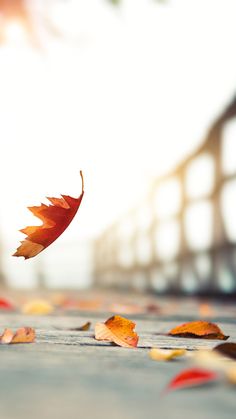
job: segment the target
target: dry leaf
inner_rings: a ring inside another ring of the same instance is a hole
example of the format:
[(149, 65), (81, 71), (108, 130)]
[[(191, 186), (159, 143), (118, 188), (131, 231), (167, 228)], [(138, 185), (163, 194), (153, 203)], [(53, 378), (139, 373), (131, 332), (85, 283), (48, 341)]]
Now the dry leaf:
[(97, 323), (95, 327), (95, 339), (99, 340), (103, 340), (116, 343), (118, 345), (123, 347), (132, 348), (137, 347), (139, 337), (136, 332), (134, 332), (135, 323), (125, 318), (116, 315), (110, 318), (104, 323)]
[(195, 321), (186, 323), (178, 326), (172, 329), (168, 334), (172, 336), (189, 338), (194, 338), (215, 339), (224, 340), (228, 339), (229, 336), (225, 336), (223, 332), (221, 330), (216, 324), (205, 321), (199, 320), (201, 321)]
[(0, 310), (14, 310), (15, 308), (12, 302), (9, 300), (5, 298), (0, 298)]
[(56, 327), (56, 329), (60, 330), (73, 331), (88, 331), (90, 329), (91, 323), (92, 322), (88, 322), (83, 325), (79, 327), (69, 328), (60, 328)]
[(11, 343), (12, 339), (13, 339), (14, 333), (11, 329), (6, 328), (3, 333), (0, 337), (0, 343), (3, 344), (7, 344)]
[(214, 311), (212, 307), (207, 303), (201, 303), (199, 306), (199, 312), (200, 316), (204, 318), (208, 317), (212, 317), (214, 315)]
[(32, 226), (19, 230), (27, 236), (22, 242), (13, 256), (22, 256), (27, 259), (35, 256), (50, 245), (52, 243), (61, 235), (71, 222), (77, 212), (82, 200), (84, 193), (82, 172), (80, 172), (82, 180), (82, 192), (78, 199), (65, 195), (61, 195), (61, 198), (47, 198), (51, 203), (51, 205), (42, 204), (39, 206), (27, 207), (31, 212), (42, 221), (42, 225), (38, 226)]
[(166, 389), (166, 391), (174, 390), (184, 388), (204, 385), (210, 382), (216, 381), (219, 377), (217, 373), (208, 370), (196, 368), (192, 368), (183, 371), (175, 376), (168, 385)]
[(81, 300), (77, 302), (77, 309), (87, 311), (96, 311), (100, 309), (102, 304), (100, 300), (96, 300), (97, 299), (93, 300)]
[(224, 343), (217, 345), (214, 349), (214, 351), (216, 351), (223, 355), (224, 356), (228, 357), (232, 359), (236, 359), (236, 343), (230, 342), (226, 343)]
[(173, 359), (179, 357), (186, 355), (186, 350), (184, 349), (173, 349), (169, 350), (154, 348), (153, 348), (149, 351), (149, 355), (151, 358), (152, 359), (156, 361), (168, 361)]
[(116, 303), (112, 303), (108, 308), (108, 310), (114, 313), (129, 314), (134, 314), (143, 313), (143, 308), (135, 304), (128, 304)]
[(41, 315), (45, 315), (49, 314), (53, 312), (54, 308), (49, 302), (45, 300), (37, 299), (38, 300), (33, 300), (27, 303), (22, 307), (22, 311), (24, 314)]
[(235, 366), (231, 368), (229, 368), (226, 372), (226, 377), (229, 382), (234, 385), (236, 385), (236, 366)]
[(197, 364), (198, 366), (205, 367), (213, 369), (216, 369), (225, 372), (228, 367), (228, 365), (226, 365), (225, 361), (220, 354), (213, 350), (198, 350), (193, 353), (191, 358), (193, 362)]
[(29, 327), (22, 327), (24, 328), (19, 328), (15, 333), (10, 329), (5, 329), (3, 333), (0, 337), (0, 343), (3, 344), (9, 344), (26, 343), (30, 343), (34, 342), (35, 338), (35, 330)]

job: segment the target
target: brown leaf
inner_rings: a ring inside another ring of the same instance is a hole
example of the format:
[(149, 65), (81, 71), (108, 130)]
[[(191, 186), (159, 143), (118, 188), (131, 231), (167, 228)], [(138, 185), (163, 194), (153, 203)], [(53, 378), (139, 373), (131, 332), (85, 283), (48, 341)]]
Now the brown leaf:
[(149, 356), (150, 356), (152, 360), (159, 361), (169, 361), (175, 358), (183, 356), (186, 354), (186, 350), (184, 349), (174, 349), (168, 350), (164, 349), (152, 348), (149, 352)]
[(0, 343), (3, 344), (9, 344), (26, 343), (30, 343), (34, 342), (35, 338), (35, 330), (29, 327), (23, 327), (18, 329), (15, 333), (10, 329), (5, 329), (3, 333), (0, 337)]
[(95, 327), (95, 339), (99, 340), (103, 340), (116, 343), (119, 346), (130, 348), (137, 347), (139, 337), (136, 332), (134, 332), (135, 323), (125, 318), (116, 315), (110, 318), (104, 323), (97, 323)]
[(221, 330), (216, 324), (205, 321), (199, 320), (201, 321), (195, 321), (186, 323), (178, 326), (172, 329), (168, 334), (169, 335), (178, 337), (193, 338), (215, 339), (224, 340), (228, 339), (229, 336), (225, 336), (223, 332)]
[(230, 342), (226, 343), (224, 343), (217, 345), (214, 349), (214, 351), (216, 351), (220, 353), (224, 356), (228, 357), (232, 359), (236, 359), (236, 343)]
[(56, 327), (56, 329), (60, 330), (73, 331), (88, 331), (90, 329), (91, 323), (92, 322), (88, 322), (79, 327), (69, 328), (60, 328)]

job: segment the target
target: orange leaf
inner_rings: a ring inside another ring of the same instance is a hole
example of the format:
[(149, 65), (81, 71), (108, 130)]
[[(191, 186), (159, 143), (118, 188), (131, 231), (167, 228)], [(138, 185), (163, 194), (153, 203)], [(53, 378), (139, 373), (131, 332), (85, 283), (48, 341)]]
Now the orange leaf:
[(12, 330), (7, 328), (8, 329), (5, 329), (3, 333), (0, 337), (0, 342), (3, 344), (7, 344), (11, 343), (12, 339), (13, 339), (14, 333)]
[(215, 339), (224, 340), (228, 339), (229, 336), (225, 336), (221, 330), (216, 324), (205, 321), (192, 321), (194, 322), (189, 322), (176, 327), (171, 330), (168, 334), (172, 336), (182, 337), (189, 338), (187, 337), (196, 338)]
[(24, 328), (19, 328), (15, 333), (10, 329), (5, 329), (2, 336), (0, 336), (0, 343), (5, 344), (27, 343), (31, 343), (34, 342), (35, 338), (35, 330), (29, 327), (22, 327)]
[(135, 323), (125, 318), (116, 315), (110, 318), (104, 323), (97, 323), (95, 327), (95, 339), (99, 340), (103, 340), (116, 343), (119, 346), (130, 348), (137, 347), (139, 337), (136, 332), (134, 332)]
[(42, 221), (42, 225), (38, 226), (31, 226), (20, 230), (23, 233), (27, 236), (21, 243), (21, 244), (17, 249), (13, 256), (22, 256), (27, 259), (35, 256), (51, 244), (61, 235), (71, 222), (77, 212), (82, 200), (84, 192), (82, 171), (80, 173), (82, 180), (82, 192), (78, 199), (65, 195), (61, 195), (61, 198), (47, 198), (51, 203), (51, 205), (42, 204), (39, 206), (27, 207), (31, 212)]
[(210, 382), (217, 380), (218, 376), (218, 374), (214, 372), (208, 370), (195, 368), (191, 368), (183, 371), (175, 376), (168, 385), (166, 390), (168, 391), (173, 390), (190, 387), (203, 385)]

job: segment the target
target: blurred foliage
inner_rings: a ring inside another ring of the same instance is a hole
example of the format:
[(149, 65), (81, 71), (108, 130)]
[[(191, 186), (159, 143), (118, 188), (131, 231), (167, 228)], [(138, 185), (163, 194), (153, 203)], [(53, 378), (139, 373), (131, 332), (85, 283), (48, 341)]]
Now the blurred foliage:
[[(110, 3), (114, 5), (114, 6), (118, 6), (119, 5), (124, 1), (126, 0), (108, 0), (109, 2)], [(167, 3), (168, 0), (153, 0), (154, 2), (159, 3)]]

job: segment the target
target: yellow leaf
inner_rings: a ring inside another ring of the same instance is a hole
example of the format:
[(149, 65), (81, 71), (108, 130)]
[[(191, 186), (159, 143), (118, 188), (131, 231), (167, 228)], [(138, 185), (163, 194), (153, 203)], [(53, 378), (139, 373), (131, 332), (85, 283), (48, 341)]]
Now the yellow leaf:
[(149, 356), (150, 356), (152, 360), (159, 361), (168, 361), (173, 359), (179, 357), (186, 355), (186, 350), (184, 349), (180, 349), (164, 350), (156, 348), (152, 348), (149, 352)]
[(37, 299), (39, 300), (33, 300), (25, 304), (22, 308), (22, 311), (24, 314), (41, 315), (45, 314), (43, 315), (49, 314), (53, 312), (54, 308), (50, 303), (45, 300)]

